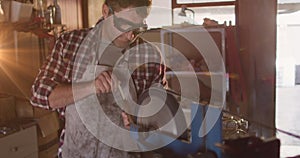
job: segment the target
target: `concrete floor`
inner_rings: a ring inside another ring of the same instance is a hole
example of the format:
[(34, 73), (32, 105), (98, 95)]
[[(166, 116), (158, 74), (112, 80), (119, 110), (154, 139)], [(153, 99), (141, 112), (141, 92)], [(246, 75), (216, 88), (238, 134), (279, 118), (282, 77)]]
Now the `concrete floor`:
[[(295, 134), (300, 135), (300, 85), (296, 85), (298, 86), (290, 87), (277, 87), (276, 98), (276, 127), (279, 129)], [(300, 139), (295, 138), (291, 136), (278, 132), (277, 135), (281, 142), (281, 157), (290, 157), (298, 155), (300, 155)]]

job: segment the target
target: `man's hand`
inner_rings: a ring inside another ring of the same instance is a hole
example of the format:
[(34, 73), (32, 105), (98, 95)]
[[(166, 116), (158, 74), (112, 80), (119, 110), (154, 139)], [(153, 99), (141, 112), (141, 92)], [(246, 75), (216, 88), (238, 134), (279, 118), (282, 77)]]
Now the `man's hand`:
[(121, 116), (122, 115), (124, 127), (129, 130), (130, 128), (130, 124), (129, 119), (126, 113), (125, 112), (122, 112)]
[(108, 93), (112, 91), (112, 72), (110, 71), (105, 71), (101, 73), (96, 77), (96, 78), (94, 82), (96, 90), (96, 93)]

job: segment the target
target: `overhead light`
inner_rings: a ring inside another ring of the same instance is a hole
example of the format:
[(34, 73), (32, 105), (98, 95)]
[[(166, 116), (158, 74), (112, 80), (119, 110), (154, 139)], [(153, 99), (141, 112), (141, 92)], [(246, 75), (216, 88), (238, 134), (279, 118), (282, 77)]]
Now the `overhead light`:
[(278, 4), (277, 13), (280, 14), (287, 14), (296, 12), (300, 10), (300, 3), (285, 3), (281, 4)]
[(195, 12), (191, 9), (187, 8), (187, 6), (186, 5), (182, 5), (181, 7), (181, 11), (177, 14), (180, 16), (186, 17), (187, 16), (186, 11), (188, 11), (192, 13), (193, 17), (192, 16), (193, 20), (193, 24), (195, 24)]

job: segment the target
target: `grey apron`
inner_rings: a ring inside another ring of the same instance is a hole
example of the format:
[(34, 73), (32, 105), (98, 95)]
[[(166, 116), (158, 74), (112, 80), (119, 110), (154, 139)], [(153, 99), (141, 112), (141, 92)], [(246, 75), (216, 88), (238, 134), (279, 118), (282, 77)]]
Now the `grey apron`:
[[(76, 104), (70, 105), (66, 107), (65, 118), (66, 118), (65, 125), (65, 133), (64, 142), (62, 148), (62, 157), (65, 158), (126, 158), (135, 157), (127, 152), (116, 149), (109, 146), (99, 140), (98, 137), (99, 135), (108, 137), (112, 137), (113, 143), (120, 143), (119, 140), (113, 140), (115, 133), (110, 133), (109, 129), (104, 128), (106, 123), (99, 124), (98, 120), (104, 117), (108, 117), (114, 124), (120, 127), (124, 127), (123, 122), (121, 115), (122, 110), (116, 103), (111, 92), (106, 94), (96, 95), (92, 95), (85, 98), (76, 102)], [(92, 73), (83, 75), (88, 76), (86, 80), (94, 78), (93, 71), (88, 70), (90, 69), (89, 67), (85, 73)], [(99, 111), (100, 105), (107, 116), (100, 115)], [(104, 67), (100, 67), (100, 69), (97, 68), (98, 73), (106, 69)], [(136, 98), (135, 90), (132, 94), (133, 99), (137, 99)], [(129, 87), (134, 88), (132, 79)], [(92, 134), (90, 131), (97, 131)], [(89, 126), (86, 125), (88, 122)]]

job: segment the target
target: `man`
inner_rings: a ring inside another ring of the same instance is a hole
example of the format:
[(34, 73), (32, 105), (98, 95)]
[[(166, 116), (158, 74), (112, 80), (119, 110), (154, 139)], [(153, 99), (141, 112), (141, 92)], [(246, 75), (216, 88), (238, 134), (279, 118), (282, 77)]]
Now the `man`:
[[(93, 64), (107, 65), (108, 62), (114, 62), (108, 65), (113, 67), (117, 59), (109, 60), (103, 59), (103, 57), (110, 57), (116, 54), (130, 54), (129, 65), (133, 62), (144, 61), (151, 61), (147, 58), (152, 58), (153, 61), (159, 61), (162, 63), (156, 63), (146, 62), (134, 70), (131, 75), (133, 81), (138, 95), (146, 89), (153, 85), (166, 85), (165, 76), (165, 67), (163, 66), (161, 57), (157, 48), (152, 45), (148, 44), (141, 46), (138, 45), (146, 43), (139, 37), (139, 33), (146, 27), (145, 20), (148, 14), (151, 4), (151, 0), (106, 0), (102, 7), (103, 18), (97, 24), (94, 28), (88, 29), (76, 30), (63, 34), (58, 38), (51, 54), (45, 63), (41, 68), (37, 77), (32, 87), (32, 96), (31, 101), (32, 105), (52, 110), (57, 110), (64, 121), (66, 126), (61, 135), (61, 142), (59, 150), (59, 157), (67, 158), (84, 157), (110, 157), (119, 158), (129, 157), (128, 152), (121, 151), (101, 142), (92, 134), (88, 130), (82, 121), (75, 107), (77, 102), (88, 108), (88, 103), (84, 104), (84, 100), (96, 93), (100, 101), (105, 101), (101, 105), (104, 110), (117, 125), (121, 126), (120, 121), (127, 127), (129, 123), (124, 113), (114, 104), (110, 102), (113, 88), (112, 83), (112, 70), (107, 70), (103, 71), (98, 74), (90, 81), (74, 83), (77, 80), (84, 78), (86, 72), (88, 72), (88, 65)], [(93, 46), (92, 42), (107, 46), (96, 51)], [(137, 7), (141, 7), (146, 9), (133, 9)], [(74, 96), (74, 88), (78, 95)], [(99, 51), (104, 53), (99, 55)]]

